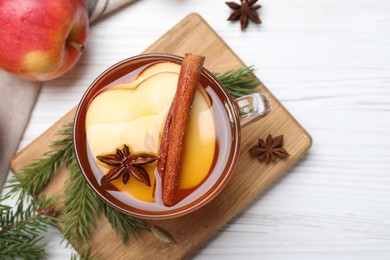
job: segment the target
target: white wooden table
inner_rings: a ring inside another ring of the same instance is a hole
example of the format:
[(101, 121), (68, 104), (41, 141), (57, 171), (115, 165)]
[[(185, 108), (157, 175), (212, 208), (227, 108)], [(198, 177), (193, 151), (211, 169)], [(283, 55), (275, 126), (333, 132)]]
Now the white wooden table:
[[(24, 147), (78, 103), (83, 93), (95, 77), (111, 65), (125, 58), (139, 53), (190, 12), (199, 12), (243, 60), (248, 65), (254, 64), (258, 68), (257, 75), (313, 136), (314, 144), (307, 156), (288, 172), (282, 179), (250, 205), (241, 215), (234, 219), (215, 237), (193, 256), (197, 259), (321, 259), (390, 259), (390, 0), (260, 0), (263, 7), (259, 12), (264, 24), (260, 26), (250, 25), (246, 32), (240, 32), (239, 24), (226, 21), (230, 11), (223, 1), (199, 0), (140, 0), (92, 26), (86, 51), (78, 64), (71, 72), (57, 80), (45, 83), (19, 149)], [(60, 244), (60, 233), (52, 229), (46, 238), (49, 242), (48, 251), (50, 259), (69, 259), (71, 251)]]

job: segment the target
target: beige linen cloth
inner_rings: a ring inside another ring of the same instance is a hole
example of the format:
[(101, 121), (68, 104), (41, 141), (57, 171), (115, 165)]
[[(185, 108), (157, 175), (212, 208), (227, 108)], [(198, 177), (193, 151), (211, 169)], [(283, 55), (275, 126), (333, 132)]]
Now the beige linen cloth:
[[(7, 176), (9, 165), (9, 161), (16, 151), (21, 138), (27, 125), (30, 116), (40, 91), (42, 83), (36, 82), (31, 82), (20, 79), (10, 74), (0, 70), (0, 187), (2, 187)], [(91, 22), (98, 20), (105, 15), (135, 0), (87, 0), (86, 2), (88, 6), (90, 19)]]

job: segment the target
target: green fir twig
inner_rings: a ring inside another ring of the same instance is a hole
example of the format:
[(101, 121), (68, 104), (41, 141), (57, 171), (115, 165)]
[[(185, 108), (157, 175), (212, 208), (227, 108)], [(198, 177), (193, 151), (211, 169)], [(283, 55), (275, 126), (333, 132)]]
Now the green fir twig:
[(129, 216), (125, 215), (114, 209), (106, 203), (102, 203), (102, 209), (107, 219), (118, 236), (120, 236), (124, 244), (130, 239), (135, 239), (139, 230), (148, 230), (148, 225), (145, 221)]
[(106, 203), (103, 202), (102, 205), (103, 211), (106, 217), (111, 225), (116, 232), (117, 236), (121, 236), (123, 244), (126, 244), (129, 239), (137, 239), (137, 234), (139, 230), (146, 230), (151, 232), (158, 239), (167, 243), (174, 243), (175, 241), (172, 235), (161, 227), (154, 225), (148, 223), (143, 220), (122, 214), (122, 213), (114, 209)]
[(41, 241), (43, 237), (42, 234), (47, 231), (47, 226), (55, 226), (58, 220), (55, 216), (53, 200), (46, 200), (43, 196), (38, 200), (33, 200), (29, 202), (30, 204), (26, 207), (23, 202), (17, 205), (16, 210), (13, 210), (10, 206), (3, 204), (4, 200), (9, 199), (8, 195), (0, 197), (0, 259), (41, 259), (46, 257), (44, 250), (46, 244)]
[(29, 195), (36, 197), (47, 185), (51, 180), (52, 178), (65, 163), (70, 164), (73, 152), (73, 143), (72, 138), (73, 124), (69, 123), (57, 134), (65, 137), (60, 140), (53, 142), (51, 146), (52, 150), (44, 154), (43, 158), (38, 159), (31, 164), (25, 167), (15, 176), (10, 179), (6, 188), (10, 189), (8, 194), (19, 194), (19, 200), (24, 200)]
[(254, 75), (255, 70), (253, 66), (249, 66), (251, 67), (242, 68), (235, 70), (231, 70), (224, 73), (213, 73), (221, 82), (228, 91), (230, 95), (234, 98), (236, 98), (253, 93), (256, 87), (260, 85), (261, 83)]
[(84, 179), (74, 154), (72, 154), (70, 164), (68, 165), (69, 173), (69, 177), (66, 183), (65, 196), (65, 215), (63, 221), (64, 225), (63, 234), (64, 239), (67, 239), (72, 246), (76, 246), (80, 242), (84, 242), (84, 248), (88, 248), (88, 242), (90, 239), (90, 234), (95, 224), (95, 219), (101, 206), (101, 201), (89, 186)]

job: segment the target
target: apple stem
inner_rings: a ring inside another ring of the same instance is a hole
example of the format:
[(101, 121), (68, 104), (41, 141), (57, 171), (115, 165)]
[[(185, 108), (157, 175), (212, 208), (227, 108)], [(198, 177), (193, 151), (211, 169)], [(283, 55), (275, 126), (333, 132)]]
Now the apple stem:
[(76, 49), (80, 52), (82, 52), (84, 48), (84, 45), (80, 44), (77, 43), (70, 39), (67, 39), (67, 43), (74, 47)]

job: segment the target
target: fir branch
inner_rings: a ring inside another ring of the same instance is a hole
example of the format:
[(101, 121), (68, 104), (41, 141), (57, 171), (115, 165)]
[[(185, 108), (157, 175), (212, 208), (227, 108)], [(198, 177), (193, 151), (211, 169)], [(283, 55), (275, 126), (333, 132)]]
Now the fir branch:
[(101, 206), (101, 200), (97, 197), (96, 193), (92, 190), (84, 179), (74, 154), (72, 154), (70, 162), (68, 166), (69, 172), (69, 177), (66, 183), (67, 186), (65, 190), (65, 213), (63, 221), (64, 225), (63, 236), (72, 246), (76, 246), (79, 242), (84, 242), (86, 249), (89, 240), (91, 231), (95, 224), (95, 218)]
[(70, 164), (73, 151), (73, 143), (72, 139), (73, 123), (69, 123), (57, 134), (65, 137), (63, 139), (56, 141), (51, 144), (52, 150), (44, 154), (44, 157), (37, 160), (30, 165), (24, 168), (15, 176), (9, 180), (9, 184), (6, 188), (10, 188), (9, 194), (19, 194), (19, 200), (23, 200), (29, 195), (36, 196), (45, 188), (52, 178), (58, 171), (64, 163)]
[(117, 236), (120, 236), (124, 245), (130, 238), (135, 239), (137, 238), (137, 232), (140, 230), (145, 230), (149, 231), (158, 239), (167, 243), (174, 243), (175, 241), (173, 237), (169, 232), (158, 226), (150, 224), (143, 220), (128, 216), (110, 207), (107, 203), (103, 202), (102, 207), (106, 217), (114, 230), (116, 231)]
[(30, 205), (25, 208), (23, 202), (17, 205), (17, 208), (14, 212), (10, 206), (3, 204), (3, 201), (9, 197), (5, 196), (0, 199), (0, 258), (5, 259), (12, 259), (16, 258), (27, 259), (43, 259), (46, 255), (44, 251), (45, 244), (41, 242), (43, 232), (46, 232), (49, 225), (56, 226), (57, 220), (54, 215), (54, 205), (52, 200), (47, 200), (43, 197), (38, 200), (34, 200), (30, 201)]
[(12, 245), (7, 245), (7, 247), (1, 247), (0, 250), (0, 255), (1, 259), (13, 259), (17, 258), (24, 259), (36, 259), (38, 260), (46, 257), (46, 254), (44, 250), (47, 244), (43, 243), (39, 243), (41, 238), (28, 240), (26, 239), (20, 240), (16, 240), (12, 238), (14, 241)]
[(256, 78), (254, 74), (255, 70), (253, 66), (249, 66), (251, 67), (242, 68), (235, 70), (231, 70), (224, 73), (213, 73), (221, 82), (228, 91), (230, 95), (234, 98), (236, 98), (253, 93), (255, 89), (261, 82)]
[(143, 229), (144, 230), (148, 230), (148, 224), (143, 220), (128, 216), (114, 209), (106, 203), (104, 201), (102, 204), (102, 209), (107, 219), (115, 231), (117, 235), (121, 237), (123, 244), (124, 244), (131, 238), (135, 239), (138, 231)]

